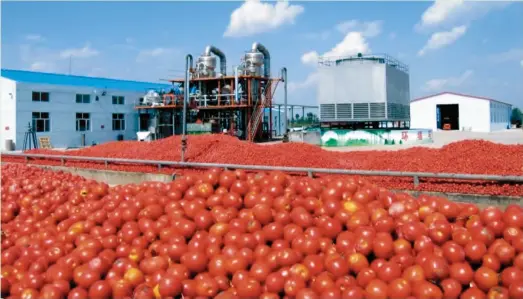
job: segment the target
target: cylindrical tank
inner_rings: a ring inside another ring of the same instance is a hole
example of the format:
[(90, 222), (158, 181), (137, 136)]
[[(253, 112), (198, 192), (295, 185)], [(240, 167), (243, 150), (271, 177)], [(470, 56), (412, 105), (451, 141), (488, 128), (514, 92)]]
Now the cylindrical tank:
[(198, 58), (196, 65), (197, 73), (198, 78), (199, 77), (213, 77), (217, 74), (215, 72), (216, 64), (216, 57), (214, 56), (208, 55), (203, 55)]
[(264, 55), (260, 52), (256, 51), (252, 51), (245, 54), (245, 71), (246, 75), (259, 76), (261, 75), (261, 67), (263, 66), (264, 60)]

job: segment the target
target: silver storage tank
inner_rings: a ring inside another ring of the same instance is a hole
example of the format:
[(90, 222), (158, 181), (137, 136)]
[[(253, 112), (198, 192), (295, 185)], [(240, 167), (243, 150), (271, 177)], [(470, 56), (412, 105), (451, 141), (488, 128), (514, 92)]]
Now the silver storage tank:
[(216, 75), (215, 71), (216, 65), (216, 58), (215, 56), (207, 55), (203, 55), (198, 58), (198, 59), (196, 63), (196, 69), (197, 77), (201, 78), (210, 77), (215, 77)]
[(253, 52), (252, 51), (245, 54), (245, 66), (244, 70), (246, 75), (257, 76), (261, 76), (262, 72), (261, 71), (264, 61), (264, 55), (260, 52), (257, 51)]

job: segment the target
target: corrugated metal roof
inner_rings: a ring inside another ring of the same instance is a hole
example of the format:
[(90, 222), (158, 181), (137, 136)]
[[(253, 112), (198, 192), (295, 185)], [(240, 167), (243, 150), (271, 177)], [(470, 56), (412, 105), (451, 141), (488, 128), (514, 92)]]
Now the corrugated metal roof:
[(422, 97), (411, 100), (411, 102), (414, 102), (429, 99), (438, 96), (446, 94), (454, 95), (459, 96), (466, 97), (474, 99), (484, 100), (496, 102), (507, 105), (512, 106), (512, 104), (504, 102), (490, 98), (478, 96), (464, 94), (460, 93), (452, 92), (445, 91), (447, 92), (442, 92), (435, 94)]
[(100, 88), (116, 90), (135, 91), (141, 91), (141, 92), (153, 89), (157, 90), (171, 88), (171, 85), (168, 84), (145, 82), (93, 77), (71, 75), (51, 73), (36, 72), (30, 71), (6, 69), (1, 69), (0, 76), (19, 82), (57, 85), (74, 86), (79, 86)]

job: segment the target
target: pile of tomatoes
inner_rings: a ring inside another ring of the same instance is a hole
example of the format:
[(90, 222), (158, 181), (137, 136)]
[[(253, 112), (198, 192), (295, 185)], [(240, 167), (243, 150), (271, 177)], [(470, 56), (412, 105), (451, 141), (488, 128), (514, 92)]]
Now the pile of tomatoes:
[[(397, 151), (357, 151), (343, 152), (324, 150), (318, 146), (302, 143), (284, 143), (269, 145), (261, 145), (243, 141), (231, 136), (211, 134), (205, 135), (189, 136), (185, 159), (190, 162), (277, 166), (362, 170), (375, 170), (417, 172), (507, 175), (523, 175), (521, 164), (523, 157), (523, 144), (513, 145), (499, 144), (481, 140), (466, 140), (452, 143), (440, 148), (415, 147)], [(167, 161), (181, 161), (181, 136), (172, 136), (150, 142), (122, 141), (110, 142), (78, 150), (62, 151), (39, 149), (28, 151), (35, 154), (136, 159)], [(412, 190), (454, 193), (523, 196), (523, 184), (509, 184), (497, 182), (444, 180), (440, 179), (421, 179), (419, 186), (414, 184), (412, 178), (390, 177), (373, 177), (368, 179), (383, 187), (399, 190)], [(112, 164), (107, 165), (103, 162), (71, 160), (66, 160), (64, 164), (69, 167), (100, 169), (109, 169), (117, 171), (155, 172), (186, 174), (184, 170), (164, 166), (161, 170), (155, 165), (125, 164)], [(42, 159), (32, 159), (30, 163), (48, 165), (62, 165), (60, 160)], [(3, 154), (2, 159), (9, 162), (26, 163), (26, 159)]]
[(225, 171), (214, 169), (198, 175), (187, 175), (169, 183), (145, 183), (112, 187), (66, 174), (18, 165), (2, 166), (1, 207), (1, 295), (5, 298), (144, 298), (212, 298), (223, 299), (246, 298), (316, 298), (371, 299), (400, 298), (523, 299), (523, 207), (512, 205), (503, 210), (493, 207), (480, 210), (476, 205), (452, 202), (444, 198), (424, 196), (414, 198), (406, 194), (394, 193), (363, 180), (330, 178), (316, 179), (292, 177), (278, 172), (252, 174), (241, 171)]

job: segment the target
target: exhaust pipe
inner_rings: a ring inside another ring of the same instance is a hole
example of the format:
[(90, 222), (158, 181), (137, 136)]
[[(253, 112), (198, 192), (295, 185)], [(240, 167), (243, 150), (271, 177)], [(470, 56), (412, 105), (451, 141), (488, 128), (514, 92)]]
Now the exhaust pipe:
[(259, 51), (260, 52), (264, 55), (264, 76), (268, 78), (270, 77), (270, 54), (266, 47), (265, 47), (260, 43), (257, 42), (253, 43), (251, 50), (253, 52)]
[(226, 76), (227, 69), (226, 66), (226, 57), (224, 53), (222, 51), (215, 47), (211, 45), (210, 45), (206, 47), (204, 54), (206, 56), (210, 56), (212, 52), (213, 53), (220, 58), (220, 71), (222, 75), (222, 76)]
[(190, 71), (193, 66), (193, 57), (189, 53), (186, 57), (185, 81), (184, 92), (184, 97), (182, 121), (183, 121), (182, 126), (181, 154), (181, 162), (185, 162), (185, 153), (187, 145), (187, 138), (186, 134), (187, 128), (187, 108), (189, 100), (190, 86)]

